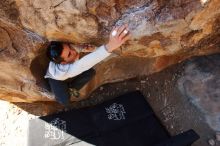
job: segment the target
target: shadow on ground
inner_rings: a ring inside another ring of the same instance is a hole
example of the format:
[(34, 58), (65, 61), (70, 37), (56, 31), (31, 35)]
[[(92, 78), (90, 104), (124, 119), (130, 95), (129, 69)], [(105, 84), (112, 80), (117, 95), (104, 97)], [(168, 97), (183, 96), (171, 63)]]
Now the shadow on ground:
[[(73, 104), (73, 108), (81, 108), (99, 104), (130, 91), (139, 90), (141, 91), (162, 123), (171, 134), (172, 136), (192, 128), (200, 135), (201, 139), (192, 145), (195, 146), (204, 146), (208, 145), (207, 140), (213, 137), (215, 133), (207, 123), (207, 114), (211, 115), (213, 111), (219, 113), (217, 110), (220, 104), (220, 96), (219, 92), (220, 80), (218, 76), (220, 71), (219, 66), (220, 54), (207, 57), (196, 57), (176, 65), (170, 67), (158, 73), (148, 76), (136, 78), (121, 82), (104, 85), (99, 88), (91, 94), (90, 98)], [(25, 103), (16, 103), (17, 106), (35, 115), (45, 115), (55, 113), (63, 110), (63, 107), (55, 103), (51, 102), (45, 103), (47, 102), (39, 103), (33, 103), (29, 104)], [(208, 91), (210, 96), (200, 96), (199, 91), (206, 94)], [(201, 101), (203, 102), (196, 102)]]

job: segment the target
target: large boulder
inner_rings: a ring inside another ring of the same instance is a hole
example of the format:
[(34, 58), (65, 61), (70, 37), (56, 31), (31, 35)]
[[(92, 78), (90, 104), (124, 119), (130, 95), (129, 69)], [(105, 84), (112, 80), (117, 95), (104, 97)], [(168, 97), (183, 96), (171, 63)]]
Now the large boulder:
[(46, 83), (43, 77), (47, 67), (48, 61), (45, 56), (45, 47), (50, 40), (57, 40), (74, 43), (90, 43), (98, 46), (106, 42), (110, 31), (114, 26), (118, 26), (127, 23), (132, 33), (132, 38), (110, 57), (95, 67), (97, 71), (96, 77), (87, 84), (81, 91), (83, 96), (80, 100), (87, 97), (92, 91), (102, 84), (123, 80), (141, 75), (147, 75), (162, 70), (168, 66), (184, 60), (190, 57), (215, 53), (220, 52), (220, 5), (219, 0), (120, 0), (55, 0), (51, 1), (45, 0), (5, 0), (0, 2), (0, 63), (1, 67), (0, 78), (0, 98), (12, 102), (20, 102), (51, 101), (52, 95), (46, 89)]

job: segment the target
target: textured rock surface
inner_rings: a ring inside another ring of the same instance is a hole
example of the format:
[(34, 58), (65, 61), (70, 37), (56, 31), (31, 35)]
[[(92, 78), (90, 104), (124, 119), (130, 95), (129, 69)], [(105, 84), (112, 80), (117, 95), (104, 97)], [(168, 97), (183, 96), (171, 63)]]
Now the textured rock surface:
[(51, 95), (44, 91), (44, 84), (43, 76), (48, 62), (44, 56), (45, 46), (49, 40), (57, 40), (66, 41), (74, 43), (91, 43), (98, 46), (106, 42), (108, 38), (109, 31), (114, 27), (128, 22), (133, 38), (118, 51), (116, 55), (112, 55), (109, 59), (97, 66), (97, 76), (81, 91), (84, 96), (83, 98), (100, 85), (108, 82), (112, 82), (126, 79), (141, 75), (145, 75), (162, 70), (168, 66), (179, 62), (192, 56), (220, 52), (220, 25), (220, 5), (219, 0), (167, 0), (142, 0), (138, 1), (134, 0), (61, 0), (5, 0), (0, 2), (0, 62), (1, 66), (0, 81), (0, 98), (10, 101), (17, 102), (47, 101)]

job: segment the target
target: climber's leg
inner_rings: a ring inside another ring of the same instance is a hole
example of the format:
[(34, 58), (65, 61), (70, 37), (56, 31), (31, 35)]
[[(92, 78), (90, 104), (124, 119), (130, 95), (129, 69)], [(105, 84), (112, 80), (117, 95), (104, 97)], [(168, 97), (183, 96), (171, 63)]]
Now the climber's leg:
[(69, 88), (73, 88), (77, 90), (79, 90), (94, 77), (96, 73), (94, 69), (92, 69), (94, 68), (90, 69), (82, 73), (69, 82), (68, 85)]
[(61, 104), (65, 106), (69, 106), (68, 105), (70, 101), (70, 96), (69, 89), (66, 82), (64, 81), (56, 80), (49, 78), (48, 77), (48, 81), (52, 92), (54, 93), (56, 101), (57, 101)]

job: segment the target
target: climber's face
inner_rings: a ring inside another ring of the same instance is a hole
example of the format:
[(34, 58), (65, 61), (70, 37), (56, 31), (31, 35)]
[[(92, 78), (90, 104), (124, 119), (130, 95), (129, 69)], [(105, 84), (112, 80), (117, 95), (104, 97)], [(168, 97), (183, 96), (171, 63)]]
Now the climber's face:
[(67, 64), (72, 63), (78, 59), (79, 58), (79, 54), (78, 53), (75, 49), (71, 49), (70, 45), (65, 43), (63, 45), (63, 50), (61, 54), (61, 58), (63, 58), (63, 62), (62, 60), (61, 64)]

